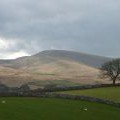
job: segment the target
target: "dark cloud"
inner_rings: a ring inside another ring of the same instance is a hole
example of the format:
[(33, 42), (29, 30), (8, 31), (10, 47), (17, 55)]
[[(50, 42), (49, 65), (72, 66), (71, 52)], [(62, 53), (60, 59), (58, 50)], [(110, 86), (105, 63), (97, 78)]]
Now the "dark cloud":
[(120, 53), (119, 54), (120, 48), (119, 46), (120, 42), (120, 33), (119, 35), (120, 28), (120, 0), (102, 0), (98, 1), (94, 0), (0, 0), (0, 38), (9, 42), (11, 39), (15, 44), (10, 46), (4, 50), (0, 47), (1, 51), (7, 52), (11, 52), (24, 51), (29, 54), (33, 54), (40, 51), (48, 49), (62, 49), (73, 50), (92, 53), (95, 54), (110, 56), (119, 57)]

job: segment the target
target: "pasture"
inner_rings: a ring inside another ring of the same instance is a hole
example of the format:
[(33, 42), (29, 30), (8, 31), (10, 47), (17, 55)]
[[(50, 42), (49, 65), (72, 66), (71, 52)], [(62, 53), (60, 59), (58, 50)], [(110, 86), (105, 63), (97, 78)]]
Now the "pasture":
[(75, 95), (81, 95), (94, 97), (98, 98), (111, 100), (116, 102), (120, 102), (120, 87), (107, 87), (103, 88), (96, 88), (92, 89), (78, 90), (74, 90), (61, 92), (61, 93), (65, 93)]
[(106, 119), (113, 120), (120, 120), (120, 108), (103, 104), (98, 103), (94, 103), (85, 101), (73, 100), (60, 99), (50, 98), (16, 98), (18, 97), (9, 98), (5, 97), (7, 98), (0, 98), (0, 120), (108, 120)]

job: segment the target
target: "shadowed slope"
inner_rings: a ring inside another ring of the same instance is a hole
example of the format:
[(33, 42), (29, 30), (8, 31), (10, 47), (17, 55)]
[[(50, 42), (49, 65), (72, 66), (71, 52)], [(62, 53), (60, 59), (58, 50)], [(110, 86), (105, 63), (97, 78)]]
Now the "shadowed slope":
[(47, 50), (49, 51), (44, 51), (39, 53), (34, 56), (39, 57), (42, 55), (50, 56), (51, 57), (61, 59), (71, 60), (85, 64), (93, 67), (101, 67), (102, 64), (110, 60), (110, 58), (104, 57), (102, 56), (92, 55), (84, 53), (70, 51), (60, 50)]

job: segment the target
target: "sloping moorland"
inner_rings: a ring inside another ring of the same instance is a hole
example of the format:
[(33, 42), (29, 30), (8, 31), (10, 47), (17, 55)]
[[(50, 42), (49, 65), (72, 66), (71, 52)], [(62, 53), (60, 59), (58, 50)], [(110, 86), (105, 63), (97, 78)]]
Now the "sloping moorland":
[(19, 58), (14, 60), (0, 60), (0, 81), (5, 84), (9, 86), (20, 86), (21, 84), (30, 83), (32, 83), (31, 82), (36, 84), (47, 80), (48, 81), (57, 81), (58, 79), (58, 84), (60, 80), (65, 81), (69, 81), (70, 83), (77, 84), (90, 84), (101, 83), (105, 83), (105, 81), (101, 79), (99, 79), (99, 70), (98, 68), (105, 62), (110, 60), (110, 58), (82, 53), (78, 52), (69, 51), (59, 50), (47, 50), (49, 51), (44, 51), (39, 53), (35, 55), (24, 57)]

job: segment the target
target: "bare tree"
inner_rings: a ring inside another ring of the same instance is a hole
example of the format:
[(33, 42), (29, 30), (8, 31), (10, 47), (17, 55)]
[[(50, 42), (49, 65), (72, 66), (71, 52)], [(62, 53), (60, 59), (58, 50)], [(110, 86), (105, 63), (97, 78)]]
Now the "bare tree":
[(120, 80), (120, 59), (118, 58), (119, 59), (115, 59), (105, 63), (106, 64), (103, 64), (101, 68), (102, 74), (102, 75), (104, 78), (108, 78), (113, 81), (113, 85), (117, 84), (116, 83), (116, 80)]

